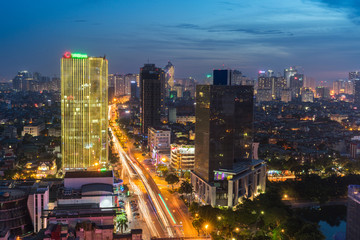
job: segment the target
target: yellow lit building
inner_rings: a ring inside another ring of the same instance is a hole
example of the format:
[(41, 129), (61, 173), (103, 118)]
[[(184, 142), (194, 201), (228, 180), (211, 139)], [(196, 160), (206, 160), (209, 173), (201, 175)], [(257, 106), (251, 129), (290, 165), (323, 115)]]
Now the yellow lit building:
[(85, 169), (92, 166), (105, 164), (107, 162), (108, 150), (107, 140), (108, 122), (108, 63), (107, 59), (100, 57), (88, 57), (86, 54), (66, 52), (61, 60), (61, 91), (62, 147), (62, 153), (63, 169), (66, 171)]

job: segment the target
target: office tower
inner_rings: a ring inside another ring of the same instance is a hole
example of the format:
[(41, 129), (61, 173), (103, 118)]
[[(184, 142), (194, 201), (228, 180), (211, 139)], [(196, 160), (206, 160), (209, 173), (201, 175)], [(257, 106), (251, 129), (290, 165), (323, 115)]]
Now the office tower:
[(147, 135), (149, 127), (156, 127), (161, 125), (161, 116), (164, 115), (165, 78), (165, 73), (161, 68), (157, 68), (154, 64), (145, 64), (140, 70), (140, 95), (141, 101), (140, 105), (141, 119), (141, 128), (142, 134)]
[(243, 79), (242, 72), (237, 70), (233, 70), (232, 73), (232, 85), (246, 85), (242, 83)]
[(195, 193), (196, 199), (213, 206), (227, 206), (231, 207), (237, 205), (243, 197), (252, 198), (258, 194), (258, 191), (265, 191), (266, 173), (266, 168), (264, 162), (260, 160), (252, 160), (253, 120), (253, 86), (201, 85), (198, 85), (196, 95), (196, 118), (195, 159), (194, 170), (191, 174), (191, 182)]
[(127, 96), (131, 96), (131, 84), (134, 80), (136, 83), (137, 74), (126, 74), (124, 77), (124, 95)]
[(31, 73), (27, 71), (21, 71), (19, 72), (18, 72), (17, 76), (15, 76), (12, 83), (13, 83), (13, 89), (17, 90), (18, 91), (36, 91), (37, 89), (37, 87), (35, 83)]
[(308, 88), (304, 88), (301, 93), (301, 98), (302, 102), (313, 102), (314, 100), (314, 94), (312, 90)]
[(304, 87), (308, 88), (312, 88), (310, 89), (315, 90), (316, 86), (316, 83), (314, 78), (306, 76), (305, 78), (304, 76)]
[(320, 86), (316, 88), (316, 94), (317, 98), (324, 99), (329, 99), (330, 97), (330, 92), (329, 88)]
[(105, 58), (99, 57), (88, 57), (86, 54), (66, 52), (61, 60), (61, 82), (62, 144), (62, 151), (63, 169), (68, 170), (84, 169), (99, 164), (103, 164), (107, 162), (108, 150), (108, 138), (107, 140), (108, 127), (108, 62)]
[(303, 86), (303, 82), (304, 76), (303, 74), (299, 74), (297, 73), (290, 77), (290, 89), (292, 90), (292, 94), (293, 98), (299, 98), (300, 96), (300, 91)]
[(345, 90), (343, 91), (347, 94), (351, 94), (350, 95), (354, 94), (354, 81), (356, 80), (346, 80), (344, 84), (345, 86)]
[(139, 88), (138, 88), (136, 80), (134, 81), (135, 80), (131, 81), (131, 99), (139, 99)]
[(195, 143), (196, 155), (195, 172), (202, 178), (207, 181), (211, 181), (214, 177), (213, 170), (221, 168), (232, 168), (235, 161), (239, 161), (251, 158), (251, 145), (253, 137), (253, 86), (226, 86), (204, 85), (198, 85), (196, 97), (196, 136)]
[[(268, 70), (269, 77), (264, 74), (259, 74), (258, 81), (257, 100), (258, 102), (265, 101), (270, 101), (273, 99), (280, 99), (281, 97), (281, 91), (286, 88), (286, 83), (285, 78), (284, 78), (280, 76), (279, 77), (273, 76), (273, 72), (272, 70)], [(261, 71), (264, 72), (266, 71)]]
[(345, 89), (345, 81), (341, 79), (337, 79), (339, 80), (335, 80), (333, 83), (333, 88), (334, 94), (339, 95), (337, 94), (344, 93)]
[(355, 79), (354, 82), (354, 103), (358, 105), (360, 105), (360, 81), (359, 79)]
[(213, 85), (232, 85), (232, 71), (230, 70), (214, 70), (213, 73)]
[(347, 212), (346, 231), (346, 239), (349, 240), (356, 240), (360, 239), (360, 224), (359, 226), (360, 218), (360, 185), (349, 185), (348, 188)]
[(294, 76), (297, 72), (297, 70), (293, 67), (288, 68), (290, 69), (285, 69), (284, 72), (284, 76), (287, 84), (287, 88), (288, 88), (292, 87), (290, 85), (290, 80), (291, 76)]
[(164, 67), (165, 75), (165, 82), (166, 80), (165, 88), (167, 89), (167, 93), (166, 97), (168, 95), (169, 91), (171, 91), (175, 84), (174, 74), (175, 72), (175, 68), (173, 64), (169, 61), (168, 60), (168, 64)]
[(360, 72), (356, 71), (352, 72), (349, 72), (349, 80), (360, 79)]

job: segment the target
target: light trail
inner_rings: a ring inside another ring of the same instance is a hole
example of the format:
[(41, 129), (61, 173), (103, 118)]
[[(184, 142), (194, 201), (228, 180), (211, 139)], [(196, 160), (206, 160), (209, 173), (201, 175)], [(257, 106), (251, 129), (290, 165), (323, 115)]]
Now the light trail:
[(174, 234), (172, 230), (172, 227), (165, 213), (162, 208), (156, 195), (150, 186), (142, 170), (135, 164), (133, 162), (129, 157), (127, 154), (124, 154), (128, 161), (133, 167), (140, 177), (148, 192), (154, 204), (158, 214), (164, 225), (165, 226), (169, 236), (173, 238)]
[(175, 225), (176, 223), (176, 222), (169, 209), (161, 195), (162, 194), (158, 194), (162, 201), (168, 212), (172, 219), (174, 223)]
[[(155, 193), (150, 186), (150, 185), (142, 170), (135, 164), (133, 162), (127, 154), (122, 148), (119, 141), (115, 135), (112, 129), (110, 127), (110, 130), (113, 136), (113, 140), (117, 150), (119, 154), (120, 159), (123, 165), (127, 170), (129, 174), (130, 178), (134, 178), (137, 175), (133, 173), (133, 169), (135, 171), (140, 178), (146, 189), (156, 210), (156, 212), (163, 225), (167, 229), (165, 229), (168, 234), (170, 237), (174, 237), (174, 234), (172, 230), (172, 227), (163, 209), (160, 204), (158, 199)], [(150, 229), (153, 224), (151, 223), (146, 222)], [(144, 209), (145, 214), (144, 216), (148, 214), (150, 214), (145, 210)], [(125, 160), (126, 157), (128, 161)]]
[(151, 216), (146, 206), (142, 193), (136, 184), (134, 184), (131, 180), (130, 184), (138, 196), (139, 201), (138, 204), (139, 208), (146, 223), (151, 232), (151, 235), (154, 236), (159, 236), (159, 234), (151, 220)]

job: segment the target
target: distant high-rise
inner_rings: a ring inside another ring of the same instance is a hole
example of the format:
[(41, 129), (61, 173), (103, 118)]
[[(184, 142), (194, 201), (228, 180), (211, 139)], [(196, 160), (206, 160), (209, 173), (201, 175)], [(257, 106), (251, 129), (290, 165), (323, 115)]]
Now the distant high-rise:
[(351, 185), (349, 186), (348, 187), (347, 214), (346, 229), (346, 239), (349, 240), (356, 240), (360, 239), (360, 224), (359, 226), (360, 218), (360, 186), (358, 185)]
[(208, 182), (214, 180), (214, 170), (222, 168), (231, 169), (236, 161), (240, 161), (251, 158), (251, 146), (253, 138), (253, 86), (232, 86), (198, 85), (196, 95), (196, 124), (195, 153), (196, 157), (195, 168), (195, 173)]
[(293, 67), (288, 68), (290, 69), (285, 69), (284, 72), (284, 77), (286, 81), (287, 85), (287, 88), (290, 88), (291, 86), (290, 82), (290, 78), (296, 74), (297, 72), (297, 70)]
[(161, 68), (157, 68), (154, 64), (145, 64), (140, 70), (140, 94), (141, 102), (140, 106), (141, 116), (141, 128), (142, 134), (147, 135), (148, 129), (150, 127), (156, 127), (161, 125), (161, 117), (164, 113), (164, 107), (165, 85), (165, 72)]
[(64, 170), (74, 170), (83, 169), (100, 164), (106, 163), (108, 154), (108, 88), (108, 61), (102, 57), (88, 57), (86, 54), (66, 52), (61, 60), (61, 113), (62, 135), (62, 158)]
[(292, 92), (292, 96), (295, 98), (299, 98), (300, 96), (300, 90), (302, 89), (304, 82), (304, 76), (305, 75), (297, 73), (290, 77), (290, 88)]
[(360, 106), (360, 81), (359, 79), (355, 79), (354, 82), (354, 103)]
[(214, 70), (213, 73), (213, 85), (232, 85), (232, 71), (230, 70)]
[(358, 71), (354, 71), (356, 72), (349, 72), (349, 80), (351, 80), (360, 79), (360, 72)]
[(168, 60), (168, 64), (164, 67), (166, 82), (165, 86), (168, 90), (168, 92), (172, 90), (175, 84), (175, 80), (174, 76), (175, 72), (175, 68), (173, 64), (169, 61)]
[(21, 71), (19, 72), (18, 72), (17, 76), (15, 76), (12, 83), (13, 83), (13, 89), (17, 90), (18, 91), (36, 91), (37, 89), (37, 84), (36, 80), (35, 82), (31, 73), (27, 71)]

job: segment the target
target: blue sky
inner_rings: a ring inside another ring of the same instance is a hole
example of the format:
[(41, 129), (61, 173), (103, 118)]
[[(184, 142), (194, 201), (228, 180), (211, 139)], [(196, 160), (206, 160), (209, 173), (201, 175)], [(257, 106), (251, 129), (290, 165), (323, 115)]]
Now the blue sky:
[(176, 68), (176, 77), (192, 76), (200, 79), (215, 68), (227, 67), (240, 70), (248, 76), (256, 76), (256, 72), (261, 69), (272, 69), (278, 72), (289, 66), (302, 66), (305, 74), (314, 77), (318, 80), (332, 80), (346, 77), (348, 71), (360, 69), (359, 63), (360, 13), (360, 4), (355, 0), (236, 0), (217, 1), (213, 0), (66, 0), (60, 1), (37, 0), (13, 0), (0, 2), (0, 79), (11, 79), (20, 70), (38, 71), (46, 75), (59, 74), (60, 58), (65, 51), (79, 51), (94, 56), (106, 55), (109, 60), (109, 72), (117, 72), (121, 73), (138, 72), (140, 67), (149, 60), (162, 68), (170, 59)]

